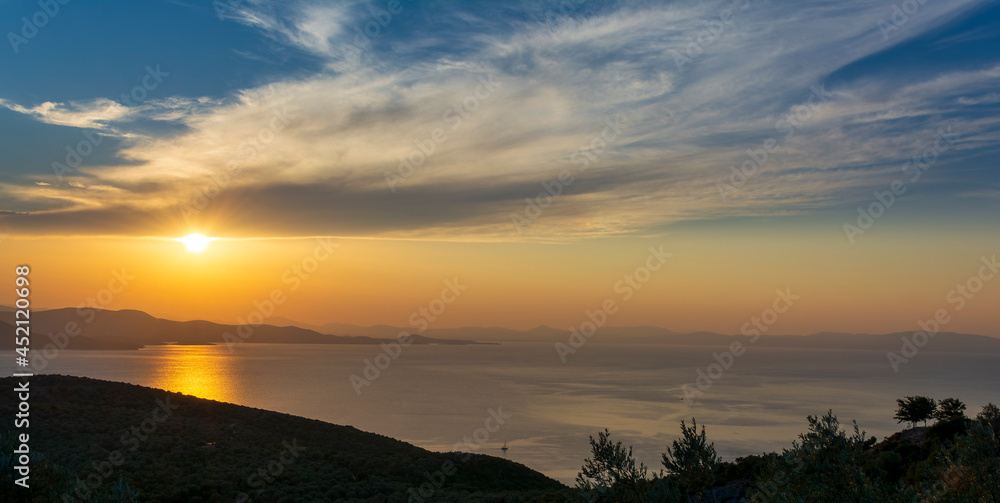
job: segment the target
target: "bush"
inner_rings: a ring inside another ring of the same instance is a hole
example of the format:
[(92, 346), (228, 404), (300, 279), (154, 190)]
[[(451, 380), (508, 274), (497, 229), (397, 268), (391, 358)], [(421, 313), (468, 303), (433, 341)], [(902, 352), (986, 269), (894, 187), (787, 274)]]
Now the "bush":
[(966, 434), (968, 424), (970, 421), (963, 416), (939, 421), (927, 429), (924, 433), (925, 440), (931, 443), (935, 448), (944, 447), (950, 447), (958, 436)]
[(793, 449), (786, 449), (758, 481), (756, 489), (752, 491), (750, 501), (765, 503), (833, 502), (880, 503), (907, 501), (895, 485), (887, 484), (882, 473), (872, 477), (864, 472), (864, 448), (867, 436), (854, 423), (854, 433), (849, 436), (841, 430), (836, 416), (830, 411), (820, 419), (809, 415), (809, 433), (799, 435), (801, 443), (793, 442)]
[(996, 435), (992, 429), (978, 422), (973, 422), (969, 427), (966, 435), (959, 436), (956, 440), (954, 447), (946, 451), (942, 449), (937, 468), (938, 478), (926, 491), (934, 502), (964, 502), (995, 503), (1000, 502), (1000, 452), (998, 452)]

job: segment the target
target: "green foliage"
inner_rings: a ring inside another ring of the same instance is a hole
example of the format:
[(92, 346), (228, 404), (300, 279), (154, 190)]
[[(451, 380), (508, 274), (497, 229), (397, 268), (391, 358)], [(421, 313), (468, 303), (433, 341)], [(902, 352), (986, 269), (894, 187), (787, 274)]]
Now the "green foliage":
[(651, 487), (649, 491), (642, 500), (644, 502), (669, 503), (684, 503), (692, 499), (687, 495), (685, 495), (678, 485), (676, 478), (668, 476), (654, 476), (651, 482)]
[(577, 489), (584, 500), (590, 502), (628, 503), (645, 501), (644, 497), (651, 487), (647, 475), (647, 468), (641, 463), (637, 466), (633, 455), (631, 446), (626, 449), (621, 442), (613, 443), (610, 439), (610, 433), (607, 429), (598, 433), (598, 440), (591, 436), (589, 440), (591, 447), (592, 457), (585, 460), (580, 473), (577, 477)]
[[(739, 501), (745, 490), (748, 501), (760, 503), (811, 503), (815, 502), (884, 503), (1000, 503), (1000, 442), (990, 422), (1000, 418), (1000, 410), (990, 404), (972, 421), (965, 418), (962, 403), (956, 399), (942, 400), (944, 417), (930, 428), (911, 429), (900, 432), (882, 442), (867, 437), (855, 423), (852, 431), (842, 429), (832, 410), (821, 417), (808, 416), (808, 431), (782, 453), (743, 457), (731, 462), (721, 462), (702, 427), (700, 432), (694, 419), (690, 427), (682, 422), (682, 437), (674, 441), (663, 456), (666, 475), (653, 477), (645, 494), (622, 494), (611, 490), (622, 477), (606, 477), (604, 486), (610, 490), (581, 493), (585, 501), (605, 501), (675, 503)], [(612, 473), (610, 466), (635, 466), (630, 449), (611, 443), (606, 430), (597, 440), (590, 439), (594, 452), (617, 462), (606, 465), (603, 472)], [(934, 402), (927, 397), (908, 397), (899, 401), (901, 407), (912, 406), (915, 419), (922, 421)], [(636, 471), (623, 470), (633, 476), (633, 487)]]
[[(757, 479), (756, 489), (751, 492), (751, 502), (869, 502), (1000, 503), (1000, 449), (995, 431), (988, 426), (988, 421), (970, 421), (963, 416), (959, 400), (951, 400), (950, 414), (927, 430), (906, 430), (866, 450), (865, 436), (855, 424), (853, 436), (841, 431), (832, 411), (820, 419), (809, 417), (810, 433), (800, 436), (801, 443), (795, 443)], [(993, 408), (988, 407), (983, 419), (987, 419)]]
[(108, 489), (106, 493), (94, 496), (88, 500), (97, 503), (138, 503), (140, 500), (140, 493), (132, 489), (129, 485), (122, 477), (117, 482)]
[(915, 427), (917, 422), (923, 421), (926, 427), (926, 421), (934, 417), (937, 409), (937, 403), (933, 399), (923, 396), (908, 396), (902, 399), (897, 399), (898, 408), (894, 417), (898, 423), (909, 422)]
[(768, 467), (772, 465), (779, 456), (777, 453), (767, 453), (762, 455), (751, 455), (737, 458), (731, 462), (724, 461), (720, 463), (717, 478), (717, 480), (721, 481), (756, 480)]
[(957, 438), (954, 446), (946, 451), (942, 449), (936, 461), (936, 479), (924, 490), (928, 501), (947, 503), (971, 502), (984, 503), (1000, 503), (1000, 454), (995, 431), (979, 422), (971, 422), (968, 433)]
[(786, 449), (781, 457), (777, 458), (758, 482), (757, 487), (751, 494), (751, 501), (764, 503), (834, 502), (880, 503), (907, 501), (896, 487), (886, 482), (885, 477), (880, 474), (870, 475), (863, 468), (865, 462), (864, 449), (866, 438), (855, 423), (852, 435), (840, 429), (836, 416), (830, 411), (821, 418), (808, 416), (809, 432), (799, 436), (801, 443), (794, 441), (792, 449)]
[(954, 444), (957, 436), (966, 434), (967, 427), (970, 421), (963, 417), (957, 417), (946, 420), (940, 420), (929, 428), (924, 432), (924, 439), (932, 448), (937, 449), (943, 447), (949, 447)]
[(992, 427), (995, 432), (1000, 432), (1000, 409), (994, 403), (988, 403), (977, 416), (976, 419), (985, 425)]
[(671, 447), (667, 447), (666, 451), (662, 456), (662, 462), (668, 473), (674, 475), (681, 490), (687, 493), (701, 497), (705, 491), (714, 485), (721, 463), (721, 459), (717, 454), (713, 443), (708, 443), (704, 425), (698, 434), (696, 420), (692, 417), (692, 425), (688, 427), (681, 421), (682, 438), (673, 441)]
[(68, 472), (50, 461), (47, 457), (37, 454), (33, 448), (30, 454), (30, 470), (27, 489), (15, 484), (15, 480), (22, 477), (14, 468), (18, 464), (18, 455), (13, 452), (19, 445), (14, 434), (0, 431), (0, 501), (6, 502), (45, 503), (59, 501), (59, 495), (69, 487), (71, 477)]
[[(62, 467), (51, 462), (46, 456), (35, 453), (31, 454), (29, 468), (28, 489), (15, 485), (14, 480), (22, 477), (14, 471), (18, 457), (12, 452), (17, 446), (14, 435), (4, 432), (0, 432), (0, 467), (2, 471), (0, 478), (0, 501), (7, 503), (46, 503), (62, 501), (62, 495), (70, 493), (76, 477)], [(101, 490), (93, 491), (87, 501), (94, 503), (138, 503), (139, 493), (131, 489), (127, 482), (119, 478), (117, 483)]]
[(904, 460), (903, 455), (896, 451), (884, 451), (876, 453), (869, 457), (865, 463), (864, 468), (865, 473), (870, 474), (882, 474), (887, 481), (894, 484), (899, 482), (906, 473), (907, 465)]
[(966, 419), (965, 415), (966, 405), (960, 400), (956, 398), (947, 398), (942, 400), (938, 403), (938, 407), (934, 414), (934, 418), (940, 421), (949, 421), (959, 419)]

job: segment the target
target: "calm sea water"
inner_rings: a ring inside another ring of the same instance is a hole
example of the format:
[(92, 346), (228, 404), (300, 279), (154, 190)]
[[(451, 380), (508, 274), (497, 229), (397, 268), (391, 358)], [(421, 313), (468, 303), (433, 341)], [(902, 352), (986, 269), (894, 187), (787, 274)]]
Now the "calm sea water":
[[(372, 346), (244, 344), (236, 346), (232, 354), (226, 346), (164, 346), (135, 351), (63, 351), (44, 372), (121, 381), (348, 425), (399, 439), (433, 450), (449, 451), (465, 437), (473, 438), (491, 416), (490, 409), (511, 416), (481, 444), (477, 451), (501, 456), (500, 447), (507, 441), (507, 457), (570, 484), (589, 453), (588, 436), (609, 427), (613, 437), (633, 445), (638, 457), (657, 470), (664, 447), (679, 434), (679, 421), (696, 417), (724, 458), (782, 449), (805, 430), (806, 417), (832, 409), (847, 426), (853, 418), (872, 435), (882, 437), (900, 429), (892, 419), (896, 397), (919, 394), (940, 398), (955, 396), (965, 401), (974, 414), (988, 401), (1000, 404), (1000, 355), (922, 353), (894, 374), (882, 352), (749, 348), (694, 404), (685, 399), (681, 386), (695, 381), (697, 369), (713, 363), (712, 348), (589, 343), (561, 364), (551, 344), (511, 343), (495, 346), (409, 346), (358, 396), (348, 379), (351, 374), (362, 374), (365, 359), (373, 359), (381, 350)], [(6, 376), (15, 371), (12, 352), (6, 351), (0, 368)]]

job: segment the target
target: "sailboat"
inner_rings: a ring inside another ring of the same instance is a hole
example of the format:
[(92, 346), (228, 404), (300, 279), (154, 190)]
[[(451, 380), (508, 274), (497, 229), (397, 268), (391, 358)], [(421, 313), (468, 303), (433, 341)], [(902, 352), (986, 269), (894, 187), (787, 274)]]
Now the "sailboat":
[(504, 455), (504, 457), (506, 457), (508, 449), (507, 445), (507, 441), (506, 440), (502, 448), (501, 449)]

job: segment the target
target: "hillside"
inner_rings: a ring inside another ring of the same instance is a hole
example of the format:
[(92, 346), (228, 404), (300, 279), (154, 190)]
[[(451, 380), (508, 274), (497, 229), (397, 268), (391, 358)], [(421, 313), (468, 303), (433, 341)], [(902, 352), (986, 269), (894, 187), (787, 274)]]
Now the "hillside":
[[(32, 454), (32, 489), (38, 502), (62, 501), (61, 495), (76, 490), (70, 483), (76, 478), (91, 481), (91, 499), (114, 490), (120, 480), (139, 493), (138, 502), (303, 501), (410, 502), (410, 490), (434, 491), (428, 501), (563, 501), (568, 488), (528, 467), (492, 456), (458, 453), (436, 453), (387, 437), (324, 422), (128, 384), (70, 376), (40, 375), (30, 380), (30, 446)], [(12, 482), (10, 466), (4, 470), (0, 501), (28, 501)], [(0, 405), (1, 417), (13, 418), (17, 405), (6, 398)], [(9, 390), (17, 385), (15, 378), (0, 378), (0, 387)], [(4, 443), (9, 442), (10, 423), (5, 421)], [(11, 445), (3, 445), (4, 452), (10, 452)]]

